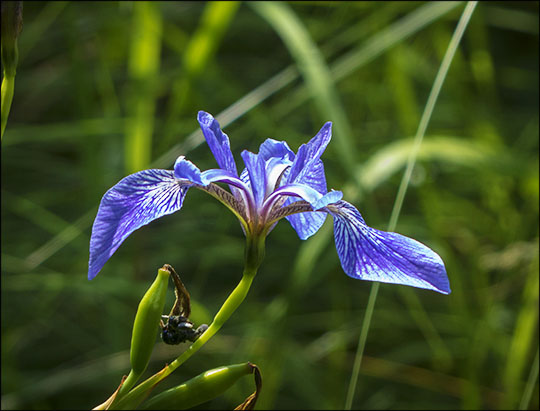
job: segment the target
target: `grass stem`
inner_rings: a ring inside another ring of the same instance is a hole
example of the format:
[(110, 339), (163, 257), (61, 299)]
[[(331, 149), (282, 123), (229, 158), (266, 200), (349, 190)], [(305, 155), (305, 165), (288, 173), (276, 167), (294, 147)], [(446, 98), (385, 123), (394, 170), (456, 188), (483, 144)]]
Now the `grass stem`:
[[(458, 46), (477, 3), (477, 1), (467, 3), (452, 37), (431, 89), (414, 141), (413, 147), (410, 154), (407, 165), (400, 184), (388, 226), (388, 231), (394, 231), (396, 227), (400, 212), (409, 183), (419, 150), (441, 89)], [(351, 409), (358, 380), (364, 349), (379, 288), (379, 282), (372, 285), (368, 301), (368, 303), (360, 335), (352, 373), (345, 405), (346, 411)]]

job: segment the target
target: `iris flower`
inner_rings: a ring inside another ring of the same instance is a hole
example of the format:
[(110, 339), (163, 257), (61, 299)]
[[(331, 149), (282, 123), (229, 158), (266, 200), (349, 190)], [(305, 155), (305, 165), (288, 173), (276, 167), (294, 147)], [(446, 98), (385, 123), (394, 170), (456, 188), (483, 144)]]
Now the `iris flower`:
[[(203, 190), (218, 199), (236, 215), (249, 242), (260, 244), (280, 219), (286, 218), (303, 241), (318, 231), (329, 214), (333, 217), (335, 244), (344, 272), (351, 278), (405, 285), (428, 289), (446, 294), (450, 293), (449, 283), (444, 264), (439, 255), (420, 242), (397, 233), (381, 231), (367, 226), (357, 208), (342, 199), (342, 192), (327, 189), (323, 163), (321, 157), (331, 138), (331, 122), (327, 122), (316, 135), (295, 154), (284, 141), (268, 139), (261, 144), (258, 155), (246, 150), (241, 153), (246, 168), (239, 174), (230, 147), (228, 136), (222, 131), (218, 122), (208, 113), (199, 111), (198, 118), (202, 131), (219, 168), (202, 171), (182, 155), (177, 159), (173, 170), (151, 169), (138, 172), (124, 178), (103, 196), (92, 230), (88, 278), (93, 279), (121, 244), (132, 232), (156, 219), (180, 210), (188, 190), (193, 187)], [(229, 191), (215, 183), (224, 183), (229, 186)], [(256, 258), (262, 258), (259, 249)]]

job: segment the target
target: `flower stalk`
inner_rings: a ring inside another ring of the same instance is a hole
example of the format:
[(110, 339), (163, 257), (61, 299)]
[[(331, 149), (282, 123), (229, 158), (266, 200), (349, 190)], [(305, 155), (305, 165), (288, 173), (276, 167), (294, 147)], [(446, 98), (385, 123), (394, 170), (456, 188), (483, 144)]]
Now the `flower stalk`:
[(264, 257), (264, 243), (265, 237), (252, 237), (247, 237), (245, 253), (245, 263), (242, 278), (238, 284), (225, 301), (217, 313), (206, 331), (185, 351), (170, 364), (158, 373), (149, 378), (131, 390), (128, 394), (126, 390), (121, 390), (118, 400), (110, 409), (121, 409), (134, 407), (141, 403), (147, 396), (151, 389), (174, 371), (192, 356), (214, 336), (242, 303), (247, 295), (253, 280)]

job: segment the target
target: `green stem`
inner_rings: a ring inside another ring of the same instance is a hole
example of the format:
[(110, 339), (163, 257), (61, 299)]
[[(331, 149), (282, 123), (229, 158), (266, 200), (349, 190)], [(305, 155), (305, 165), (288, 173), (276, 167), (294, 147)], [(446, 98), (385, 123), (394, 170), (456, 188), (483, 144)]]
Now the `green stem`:
[[(200, 349), (214, 335), (218, 332), (223, 325), (237, 309), (246, 297), (264, 254), (264, 238), (252, 238), (247, 240), (246, 247), (246, 259), (242, 279), (223, 304), (219, 311), (218, 311), (209, 327), (192, 345), (170, 364), (160, 372), (152, 376), (137, 386), (124, 397), (118, 400), (117, 403), (129, 403), (132, 398), (142, 397), (144, 393), (168, 376)], [(126, 381), (129, 382), (129, 375)]]
[(128, 392), (135, 384), (139, 378), (141, 374), (140, 373), (136, 373), (132, 370), (130, 370), (130, 372), (128, 376), (122, 385), (121, 389), (119, 391), (119, 395), (121, 395)]
[(4, 73), (1, 88), (1, 134), (0, 138), (3, 138), (3, 136), (10, 110), (14, 92), (14, 88), (15, 76)]
[(367, 339), (369, 329), (380, 284), (379, 282), (374, 282), (372, 285), (363, 322), (354, 363), (347, 395), (346, 399), (345, 410), (351, 410), (352, 404), (354, 397), (356, 387), (356, 383), (358, 380), (364, 350)]
[(229, 296), (215, 316), (213, 321), (205, 332), (184, 352), (168, 366), (168, 371), (164, 373), (163, 378), (171, 373), (188, 359), (204, 345), (213, 335), (217, 333), (222, 326), (239, 306), (245, 298), (248, 292), (255, 274), (255, 272), (246, 273), (244, 270), (244, 274), (240, 282)]

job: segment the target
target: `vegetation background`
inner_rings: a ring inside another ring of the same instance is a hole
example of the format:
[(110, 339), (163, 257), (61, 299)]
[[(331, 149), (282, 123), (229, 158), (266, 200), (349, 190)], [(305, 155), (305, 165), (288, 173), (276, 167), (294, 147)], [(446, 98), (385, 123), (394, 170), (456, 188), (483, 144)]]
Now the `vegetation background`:
[[(229, 137), (237, 163), (244, 147), (254, 151), (268, 137), (287, 141), (293, 150), (311, 138), (327, 120), (334, 121), (334, 138), (323, 156), (329, 187), (344, 190), (346, 198), (357, 206), (370, 226), (386, 229), (407, 157), (433, 82), (465, 2), (295, 2), (271, 3), (197, 2), (25, 2), (14, 99), (1, 150), (2, 409), (89, 409), (106, 399), (129, 369), (130, 330), (138, 302), (163, 263), (173, 264), (191, 293), (195, 323), (208, 322), (241, 277), (244, 238), (236, 218), (208, 195), (191, 189), (181, 212), (160, 219), (132, 234), (91, 283), (86, 279), (90, 230), (102, 194), (125, 175), (146, 168), (171, 168), (177, 155), (186, 155), (202, 169), (215, 167), (215, 161), (197, 129), (196, 112), (203, 109), (218, 117)], [(538, 409), (538, 295), (539, 179), (538, 60), (539, 40), (538, 2), (480, 2), (474, 11), (437, 102), (413, 174), (396, 230), (432, 246), (445, 260), (453, 292), (449, 296), (418, 289), (382, 284), (368, 337), (353, 409)], [(330, 217), (320, 233), (303, 243), (286, 222), (279, 223), (267, 240), (266, 258), (244, 304), (206, 346), (162, 384), (173, 386), (209, 368), (251, 360), (261, 368), (264, 386), (258, 409), (343, 409), (371, 284), (345, 276), (334, 247)], [(253, 390), (253, 380), (246, 377), (222, 396), (198, 408), (232, 409)], [(156, 371), (186, 347), (165, 345), (158, 341), (149, 370)]]

